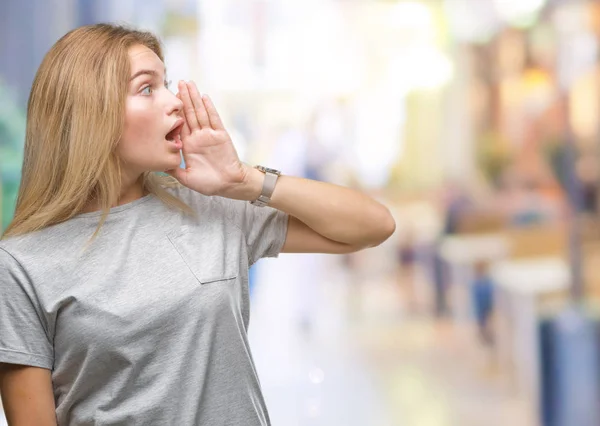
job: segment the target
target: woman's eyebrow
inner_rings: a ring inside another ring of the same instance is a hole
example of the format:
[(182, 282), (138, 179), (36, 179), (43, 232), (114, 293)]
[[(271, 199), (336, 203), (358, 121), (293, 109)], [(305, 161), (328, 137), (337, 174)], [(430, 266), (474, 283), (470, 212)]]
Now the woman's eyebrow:
[[(149, 69), (143, 69), (138, 71), (131, 77), (130, 82), (141, 75), (149, 75), (154, 77), (158, 77), (159, 75), (157, 71)], [(165, 70), (165, 76), (166, 74), (166, 68)]]

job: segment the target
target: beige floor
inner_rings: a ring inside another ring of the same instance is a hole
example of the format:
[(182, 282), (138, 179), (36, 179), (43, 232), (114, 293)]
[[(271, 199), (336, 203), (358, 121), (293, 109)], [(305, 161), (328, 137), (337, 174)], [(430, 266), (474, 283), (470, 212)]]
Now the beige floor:
[[(406, 298), (407, 284), (398, 284), (390, 248), (382, 247), (360, 256), (352, 273), (333, 256), (323, 256), (283, 255), (278, 259), (261, 261), (258, 271), (259, 283), (254, 292), (250, 335), (254, 354), (273, 424), (277, 426), (339, 425), (348, 426), (535, 426), (528, 418), (528, 412), (514, 392), (505, 376), (496, 370), (490, 353), (477, 343), (474, 332), (467, 322), (459, 326), (448, 322), (435, 322), (423, 309), (411, 313)], [(417, 299), (426, 301), (428, 284), (422, 281), (414, 293)], [(303, 314), (312, 317), (313, 325), (309, 331), (297, 324)]]

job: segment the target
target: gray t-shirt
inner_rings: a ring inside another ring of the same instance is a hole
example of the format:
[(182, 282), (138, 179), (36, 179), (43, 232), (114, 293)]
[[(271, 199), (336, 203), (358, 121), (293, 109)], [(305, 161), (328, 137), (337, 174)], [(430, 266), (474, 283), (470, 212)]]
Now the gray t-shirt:
[(249, 319), (248, 267), (262, 257), (277, 257), (286, 239), (288, 215), (270, 207), (258, 208), (246, 202), (205, 196), (184, 187), (168, 189), (198, 212), (197, 220), (167, 206), (152, 194), (112, 209), (96, 241), (84, 252), (83, 247), (97, 226), (100, 212), (82, 214), (66, 222), (29, 234), (0, 241), (0, 362), (28, 365), (51, 369), (57, 417), (59, 426), (156, 425), (264, 426), (270, 423), (247, 339)]

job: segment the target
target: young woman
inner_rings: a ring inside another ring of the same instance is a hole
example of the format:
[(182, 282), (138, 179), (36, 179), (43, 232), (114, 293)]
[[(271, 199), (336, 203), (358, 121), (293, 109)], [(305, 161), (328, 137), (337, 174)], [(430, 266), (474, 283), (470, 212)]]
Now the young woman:
[[(178, 95), (173, 95), (165, 85), (165, 69), (159, 41), (151, 34), (117, 26), (102, 24), (77, 28), (58, 41), (46, 55), (35, 77), (29, 100), (23, 173), (15, 216), (0, 242), (0, 390), (9, 425), (147, 425), (242, 425), (249, 426), (270, 424), (248, 343), (249, 306), (247, 280), (249, 266), (262, 257), (275, 257), (281, 252), (347, 253), (380, 244), (392, 234), (396, 226), (387, 208), (359, 192), (334, 185), (282, 175), (270, 169), (249, 167), (241, 162), (209, 96), (201, 95), (193, 82), (179, 82)], [(187, 168), (179, 168), (182, 151)]]

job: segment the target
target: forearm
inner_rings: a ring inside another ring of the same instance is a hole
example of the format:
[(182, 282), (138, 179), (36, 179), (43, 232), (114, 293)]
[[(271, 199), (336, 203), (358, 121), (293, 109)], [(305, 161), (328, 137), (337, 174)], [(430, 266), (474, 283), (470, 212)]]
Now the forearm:
[[(378, 245), (389, 237), (395, 231), (395, 223), (388, 209), (384, 206), (370, 197), (358, 191), (327, 183), (284, 175), (279, 178), (272, 196), (270, 206), (294, 216), (316, 232), (325, 237), (334, 241), (356, 247), (366, 247)], [(257, 198), (261, 191), (264, 178), (263, 173), (252, 168), (249, 172), (249, 180), (253, 199)]]

